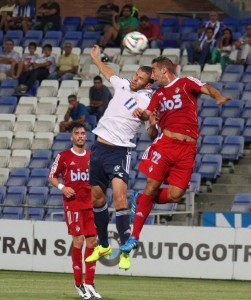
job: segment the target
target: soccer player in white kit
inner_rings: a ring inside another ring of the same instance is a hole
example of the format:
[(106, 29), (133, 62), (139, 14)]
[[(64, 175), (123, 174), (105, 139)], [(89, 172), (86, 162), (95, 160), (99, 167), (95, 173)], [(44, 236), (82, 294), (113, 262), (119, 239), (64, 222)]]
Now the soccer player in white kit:
[[(128, 239), (130, 235), (130, 223), (128, 211), (127, 196), (127, 185), (129, 177), (129, 172), (131, 156), (130, 148), (137, 146), (131, 142), (140, 126), (141, 122), (137, 117), (133, 117), (132, 112), (138, 107), (144, 110), (148, 106), (152, 92), (151, 88), (152, 82), (151, 75), (152, 71), (151, 67), (140, 67), (131, 80), (119, 78), (110, 67), (102, 62), (99, 58), (99, 48), (96, 44), (91, 51), (91, 56), (93, 61), (106, 79), (110, 81), (115, 91), (114, 96), (110, 101), (106, 110), (93, 132), (97, 135), (97, 139), (92, 148), (92, 152), (90, 160), (90, 183), (92, 190), (92, 197), (95, 221), (99, 241), (99, 245), (94, 250), (94, 252), (84, 261), (89, 262), (96, 261), (103, 256), (111, 255), (112, 250), (108, 240), (108, 227), (109, 219), (108, 206), (106, 202), (106, 191), (110, 184), (112, 184), (114, 205), (116, 213), (116, 225), (120, 239), (120, 244), (123, 245)], [(128, 253), (121, 252), (120, 257), (119, 268), (126, 270), (130, 268), (130, 258)], [(152, 126), (148, 130), (152, 131)]]

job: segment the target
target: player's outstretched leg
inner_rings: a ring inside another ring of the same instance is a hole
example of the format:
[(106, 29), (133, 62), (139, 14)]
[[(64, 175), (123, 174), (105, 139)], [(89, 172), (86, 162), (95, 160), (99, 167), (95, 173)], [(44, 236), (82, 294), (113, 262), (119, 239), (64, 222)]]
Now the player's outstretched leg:
[(137, 202), (136, 200), (139, 195), (139, 194), (137, 191), (136, 193), (132, 193), (131, 198), (131, 203), (130, 218), (131, 223), (135, 222), (134, 221), (137, 208), (138, 207)]
[(129, 253), (121, 252), (120, 256), (119, 267), (121, 269), (128, 270), (130, 267), (131, 266), (130, 257)]
[(93, 298), (98, 299), (102, 299), (102, 296), (97, 292), (94, 284), (86, 284), (84, 285), (86, 290), (90, 293)]
[(99, 260), (101, 257), (111, 255), (112, 251), (112, 249), (110, 245), (109, 244), (107, 248), (102, 247), (102, 245), (99, 245), (95, 247), (93, 253), (85, 259), (85, 262), (93, 262)]
[(88, 290), (86, 289), (84, 284), (82, 283), (81, 285), (77, 286), (75, 284), (75, 287), (80, 297), (82, 297), (84, 299), (90, 299), (92, 296)]
[(125, 244), (120, 247), (120, 249), (122, 252), (129, 253), (132, 251), (130, 250), (137, 249), (139, 245), (139, 241), (135, 238), (137, 237), (131, 236)]

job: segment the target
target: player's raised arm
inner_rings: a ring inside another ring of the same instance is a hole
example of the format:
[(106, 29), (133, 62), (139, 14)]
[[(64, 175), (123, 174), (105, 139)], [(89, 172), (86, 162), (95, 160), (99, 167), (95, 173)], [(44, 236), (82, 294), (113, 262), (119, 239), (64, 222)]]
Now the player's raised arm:
[(98, 45), (94, 45), (92, 49), (90, 54), (92, 58), (93, 62), (98, 68), (99, 70), (104, 76), (107, 80), (110, 80), (110, 77), (114, 75), (116, 75), (112, 69), (107, 65), (100, 60), (99, 55), (99, 49), (100, 49)]
[(133, 112), (133, 116), (138, 118), (143, 121), (145, 121), (149, 120), (150, 116), (152, 112), (148, 110), (142, 110), (142, 109), (138, 107), (139, 108), (136, 108)]
[(202, 86), (201, 91), (201, 93), (208, 95), (216, 100), (217, 104), (220, 105), (221, 105), (230, 100), (231, 100), (231, 97), (226, 97), (222, 95), (219, 91), (210, 85), (209, 84), (205, 84), (207, 85)]

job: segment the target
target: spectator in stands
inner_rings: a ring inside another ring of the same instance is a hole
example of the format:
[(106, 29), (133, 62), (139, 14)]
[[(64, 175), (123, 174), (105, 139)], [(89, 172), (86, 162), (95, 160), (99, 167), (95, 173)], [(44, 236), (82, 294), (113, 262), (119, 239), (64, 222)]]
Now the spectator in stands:
[(14, 50), (14, 41), (10, 39), (5, 40), (4, 49), (0, 55), (0, 81), (1, 81), (8, 78), (6, 77), (13, 77), (15, 74), (15, 69), (17, 65), (17, 64), (20, 60), (20, 58), (19, 54), (15, 51)]
[(89, 26), (87, 30), (90, 31), (100, 31), (105, 32), (108, 28), (112, 26), (112, 17), (114, 13), (119, 13), (119, 7), (116, 5), (115, 5), (113, 0), (107, 0), (107, 3), (100, 6), (97, 11), (97, 24), (90, 26)]
[(239, 40), (235, 42), (236, 48), (230, 55), (230, 59), (232, 63), (236, 63), (245, 64), (248, 58), (249, 59), (251, 60), (251, 24), (248, 24), (246, 28), (246, 32)]
[(231, 29), (227, 28), (226, 27), (223, 31), (223, 35), (221, 37), (219, 41), (218, 47), (213, 48), (212, 53), (211, 59), (211, 63), (214, 64), (218, 62), (220, 62), (222, 69), (223, 72), (230, 59), (229, 57), (231, 52), (235, 47), (234, 44), (233, 35)]
[(89, 101), (90, 99), (89, 113), (97, 116), (97, 120), (99, 120), (103, 115), (108, 105), (108, 104), (112, 97), (112, 95), (110, 91), (103, 83), (101, 76), (98, 75), (94, 77), (94, 86), (91, 87), (89, 91)]
[(64, 44), (64, 52), (63, 54), (59, 56), (57, 64), (56, 71), (51, 74), (50, 73), (49, 79), (58, 79), (59, 81), (66, 80), (71, 80), (77, 73), (79, 60), (77, 55), (72, 53), (72, 45), (69, 41)]
[(213, 11), (209, 13), (209, 21), (206, 22), (204, 26), (204, 27), (199, 29), (198, 32), (200, 34), (199, 41), (202, 42), (204, 38), (205, 40), (206, 38), (206, 30), (208, 27), (213, 28), (214, 33), (213, 34), (213, 38), (217, 40), (218, 40), (222, 33), (223, 27), (224, 29), (224, 24), (218, 20), (218, 13), (215, 11)]
[(88, 117), (89, 115), (87, 107), (83, 104), (78, 102), (76, 95), (73, 94), (68, 96), (69, 107), (68, 108), (65, 115), (64, 114), (64, 119), (65, 120), (60, 123), (60, 132), (66, 132), (70, 130), (72, 124), (76, 123), (80, 123), (84, 124), (85, 128), (89, 131), (92, 129), (89, 123), (88, 122)]
[(47, 2), (43, 3), (40, 7), (37, 12), (38, 17), (35, 24), (32, 27), (32, 29), (37, 30), (43, 30), (45, 35), (48, 30), (60, 30), (60, 7), (58, 3), (53, 0), (47, 0)]
[(28, 46), (28, 49), (29, 53), (25, 53), (22, 58), (18, 63), (16, 74), (17, 75), (13, 77), (15, 78), (19, 78), (20, 77), (22, 73), (27, 71), (32, 70), (32, 64), (34, 60), (38, 58), (38, 56), (39, 55), (35, 54), (37, 47), (36, 43), (34, 42), (30, 42)]
[(134, 31), (138, 29), (138, 21), (135, 17), (131, 17), (132, 9), (130, 5), (125, 5), (123, 9), (123, 15), (116, 23), (116, 19), (117, 15), (115, 12), (113, 15), (113, 26), (107, 29), (105, 32), (103, 40), (101, 43), (101, 47), (105, 48), (106, 47), (108, 43), (112, 43), (113, 46), (117, 46), (117, 47), (121, 46), (121, 43), (125, 35), (130, 32)]
[(43, 57), (34, 59), (31, 64), (32, 69), (22, 73), (19, 79), (19, 86), (16, 87), (15, 90), (17, 93), (22, 92), (26, 92), (31, 89), (36, 81), (37, 80), (40, 82), (48, 77), (50, 73), (54, 72), (56, 65), (55, 58), (52, 54), (52, 47), (50, 44), (46, 44), (43, 48)]
[(158, 24), (154, 22), (150, 22), (148, 17), (146, 16), (141, 16), (139, 20), (139, 27), (138, 31), (145, 35), (148, 39), (150, 48), (161, 48), (163, 44), (163, 37), (160, 28)]
[(35, 15), (35, 7), (27, 0), (19, 0), (19, 4), (15, 6), (15, 7), (11, 16), (7, 19), (4, 26), (6, 31), (11, 30), (23, 30), (24, 34), (28, 31), (31, 27), (32, 22)]
[(0, 23), (0, 30), (4, 30), (4, 26), (7, 20), (9, 20), (12, 15), (14, 9), (16, 5), (16, 0), (7, 0), (7, 1), (6, 5), (2, 6), (0, 9), (1, 18)]
[(188, 55), (188, 60), (190, 64), (198, 63), (199, 64), (203, 67), (205, 63), (209, 62), (211, 58), (211, 54), (212, 50), (216, 45), (216, 41), (213, 37), (214, 33), (213, 28), (209, 27), (206, 30), (206, 38), (201, 41), (196, 42), (192, 43), (188, 43), (186, 47)]
[[(125, 5), (127, 5), (131, 6), (132, 10), (132, 12), (131, 16), (137, 18), (138, 20), (139, 14), (139, 9), (134, 5), (132, 0), (125, 0)], [(122, 17), (123, 15), (123, 10), (124, 6), (123, 6), (120, 13), (119, 17)]]

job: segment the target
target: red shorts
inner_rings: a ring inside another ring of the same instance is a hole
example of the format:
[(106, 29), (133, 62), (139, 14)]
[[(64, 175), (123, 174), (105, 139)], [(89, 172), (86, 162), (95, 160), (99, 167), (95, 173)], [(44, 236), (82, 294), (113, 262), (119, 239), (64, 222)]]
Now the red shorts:
[(91, 209), (83, 209), (85, 210), (73, 211), (65, 210), (65, 215), (66, 223), (68, 227), (68, 233), (71, 235), (83, 235), (87, 237), (90, 236), (95, 236), (96, 234), (96, 228), (94, 224), (94, 217), (93, 210)]
[(185, 190), (189, 187), (189, 183), (195, 162), (196, 150), (196, 141), (192, 142), (180, 141), (180, 140), (168, 137), (163, 134), (158, 138), (156, 139), (150, 147), (146, 149), (145, 153), (144, 153), (139, 165), (139, 171), (145, 174), (149, 178), (151, 178), (161, 182), (165, 181), (167, 183)]

